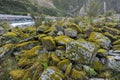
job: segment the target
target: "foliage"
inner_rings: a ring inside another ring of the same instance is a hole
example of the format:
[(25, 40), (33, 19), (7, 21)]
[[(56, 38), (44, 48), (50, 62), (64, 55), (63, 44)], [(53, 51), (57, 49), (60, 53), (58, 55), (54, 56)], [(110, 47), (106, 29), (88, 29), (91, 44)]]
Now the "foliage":
[(91, 77), (96, 75), (97, 74), (93, 68), (90, 68), (89, 71), (89, 76), (91, 76)]
[(85, 11), (89, 17), (93, 17), (99, 15), (101, 10), (101, 5), (99, 1), (101, 0), (88, 0), (87, 5), (86, 3)]
[(110, 10), (106, 12), (105, 15), (106, 16), (111, 16), (116, 12), (112, 10)]

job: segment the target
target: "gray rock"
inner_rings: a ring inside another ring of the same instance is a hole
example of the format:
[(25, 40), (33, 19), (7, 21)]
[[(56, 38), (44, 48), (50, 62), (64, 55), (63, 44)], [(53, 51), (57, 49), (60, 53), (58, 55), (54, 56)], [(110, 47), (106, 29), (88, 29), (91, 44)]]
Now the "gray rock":
[(4, 34), (6, 31), (4, 28), (0, 27), (0, 35)]
[(89, 37), (89, 41), (95, 42), (96, 44), (100, 45), (100, 47), (107, 49), (109, 49), (110, 45), (111, 47), (111, 42), (109, 38), (108, 38), (102, 34), (97, 32), (92, 32)]
[(79, 62), (83, 64), (91, 64), (95, 58), (97, 49), (97, 47), (94, 43), (83, 40), (84, 39), (80, 39), (76, 41), (73, 41), (67, 44), (66, 47), (66, 54), (65, 55), (68, 59), (73, 60), (77, 62)]
[(39, 80), (63, 80), (63, 76), (60, 72), (58, 68), (54, 67), (48, 67), (42, 74)]
[(76, 30), (71, 28), (68, 28), (64, 30), (66, 36), (72, 37), (76, 37), (77, 35), (77, 31)]
[(88, 80), (105, 80), (107, 79), (99, 78), (92, 78), (90, 79)]

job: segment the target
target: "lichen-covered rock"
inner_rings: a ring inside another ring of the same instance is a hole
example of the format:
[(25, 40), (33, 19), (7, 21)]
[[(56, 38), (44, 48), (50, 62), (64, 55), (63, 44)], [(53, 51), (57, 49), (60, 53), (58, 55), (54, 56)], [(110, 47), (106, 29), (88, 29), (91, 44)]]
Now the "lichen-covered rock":
[(77, 31), (76, 30), (71, 28), (68, 28), (64, 30), (66, 36), (73, 37), (73, 38), (77, 36)]
[(20, 67), (24, 67), (27, 66), (27, 67), (32, 65), (33, 63), (34, 65), (34, 61), (27, 58), (22, 58), (18, 61), (17, 65)]
[(108, 54), (107, 50), (103, 49), (100, 49), (97, 51), (98, 55), (103, 56), (107, 56)]
[(97, 74), (95, 70), (93, 70), (95, 69), (88, 66), (84, 65), (83, 67), (87, 74), (88, 75), (91, 77), (96, 75)]
[(110, 47), (111, 43), (112, 42), (108, 39), (110, 38), (105, 37), (103, 34), (96, 32), (92, 32), (89, 37), (89, 41), (95, 42), (96, 43), (102, 47), (103, 48), (108, 49)]
[(24, 52), (23, 57), (29, 57), (27, 58), (33, 57), (37, 55), (38, 55), (39, 51), (41, 48), (41, 46), (36, 46), (31, 49), (27, 51), (25, 51), (25, 54)]
[(110, 79), (112, 75), (111, 71), (106, 71), (101, 73), (97, 76), (105, 79)]
[(120, 72), (120, 61), (117, 61), (114, 56), (107, 56), (107, 64), (108, 68), (112, 69), (116, 71)]
[(55, 62), (59, 62), (61, 60), (55, 55), (57, 54), (53, 53), (52, 52), (51, 57), (54, 63)]
[(73, 79), (77, 80), (75, 79), (80, 80), (85, 80), (86, 78), (86, 72), (82, 71), (78, 71), (74, 69), (73, 68), (71, 75), (72, 79)]
[(114, 35), (119, 35), (120, 33), (120, 31), (119, 30), (115, 28), (111, 28), (106, 26), (103, 26), (103, 30), (110, 33)]
[(110, 39), (112, 41), (113, 41), (117, 39), (117, 36), (113, 35), (108, 32), (105, 32), (104, 35)]
[(114, 40), (113, 45), (117, 45), (120, 44), (120, 39), (119, 39), (115, 41)]
[(51, 50), (55, 49), (56, 45), (55, 42), (51, 36), (48, 36), (44, 37), (41, 39), (43, 47), (47, 50)]
[(44, 33), (48, 28), (49, 30), (49, 27), (45, 25), (42, 25), (38, 27), (37, 32), (40, 33)]
[(67, 67), (70, 63), (71, 62), (67, 59), (60, 61), (57, 65), (57, 67), (61, 70), (65, 71)]
[(8, 52), (10, 54), (14, 49), (14, 44), (10, 44), (12, 43), (8, 44), (7, 44), (2, 47), (0, 47), (0, 58), (1, 58), (7, 54)]
[(65, 55), (68, 59), (73, 60), (79, 62), (83, 64), (90, 64), (93, 60), (96, 55), (97, 51), (97, 47), (96, 44), (95, 44), (91, 42), (86, 41), (82, 39), (80, 39), (76, 41), (73, 41), (67, 44), (66, 47), (66, 54)]
[(16, 37), (17, 35), (13, 32), (8, 32), (2, 35), (4, 37)]
[(97, 61), (94, 61), (92, 67), (93, 65), (93, 67), (96, 71), (100, 71), (104, 69), (104, 67), (102, 63)]
[(38, 45), (38, 41), (26, 41), (28, 42), (23, 42), (16, 45), (16, 49), (20, 51), (21, 50), (28, 50), (35, 46), (36, 45)]
[(55, 37), (55, 41), (56, 41), (58, 45), (65, 45), (70, 42), (74, 40), (73, 39), (63, 35), (59, 36), (57, 36)]
[(63, 80), (64, 77), (63, 74), (62, 75), (60, 71), (57, 67), (51, 66), (53, 67), (49, 67), (45, 70), (44, 71), (39, 79), (40, 80)]
[(69, 76), (72, 68), (72, 63), (70, 63), (67, 67), (65, 72), (65, 76)]
[(16, 69), (18, 70), (9, 71), (11, 72), (9, 73), (11, 77), (15, 80), (20, 80), (22, 77), (23, 79), (23, 77), (25, 73), (25, 71), (20, 69)]

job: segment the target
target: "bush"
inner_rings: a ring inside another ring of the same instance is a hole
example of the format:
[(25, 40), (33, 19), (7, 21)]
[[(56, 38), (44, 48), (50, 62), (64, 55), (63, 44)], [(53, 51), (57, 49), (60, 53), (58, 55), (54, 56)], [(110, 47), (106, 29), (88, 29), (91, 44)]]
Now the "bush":
[(88, 16), (93, 17), (94, 17), (100, 14), (101, 7), (100, 0), (88, 0), (87, 4), (85, 8), (85, 10)]

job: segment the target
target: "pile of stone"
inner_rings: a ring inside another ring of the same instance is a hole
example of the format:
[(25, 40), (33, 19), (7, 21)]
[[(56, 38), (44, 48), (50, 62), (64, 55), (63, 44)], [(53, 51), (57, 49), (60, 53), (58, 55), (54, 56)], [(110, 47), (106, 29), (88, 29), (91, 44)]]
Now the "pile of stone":
[(110, 79), (114, 78), (114, 76), (118, 75), (116, 79), (120, 79), (119, 71), (120, 73), (120, 25), (116, 22), (112, 20), (106, 21), (105, 22), (105, 18), (99, 19), (102, 21), (93, 21), (92, 23), (88, 23), (88, 18), (86, 18), (82, 20), (80, 25), (75, 24), (71, 21), (57, 21), (52, 24), (52, 26), (44, 25), (39, 26), (37, 29), (34, 27), (18, 28), (14, 28), (10, 30), (5, 32), (0, 38), (4, 38), (4, 40), (2, 44), (1, 42), (0, 53), (0, 67), (3, 64), (8, 54), (13, 58), (14, 58), (16, 67), (9, 72), (9, 79), (16, 80), (29, 80), (27, 79), (34, 80), (99, 80)]

